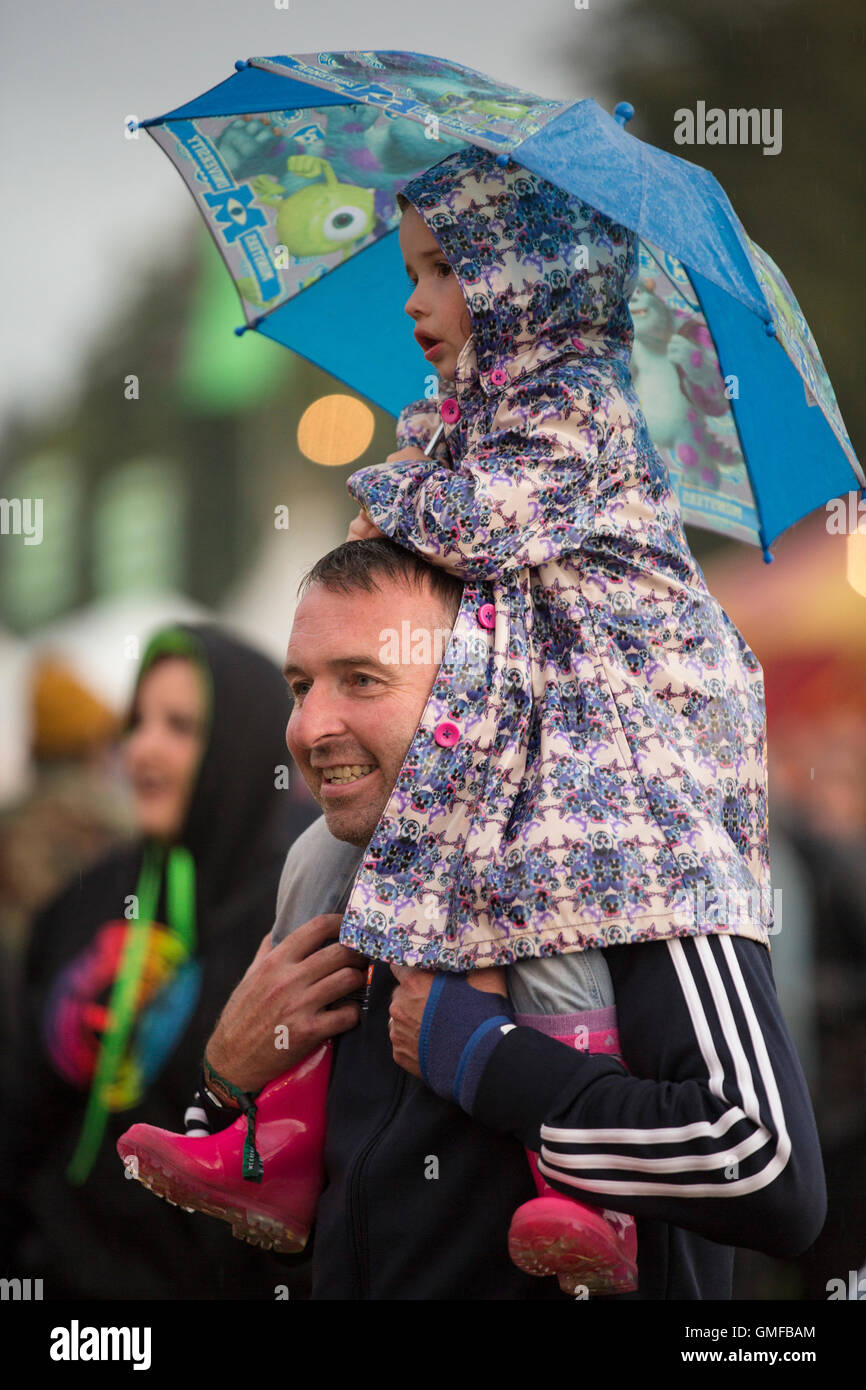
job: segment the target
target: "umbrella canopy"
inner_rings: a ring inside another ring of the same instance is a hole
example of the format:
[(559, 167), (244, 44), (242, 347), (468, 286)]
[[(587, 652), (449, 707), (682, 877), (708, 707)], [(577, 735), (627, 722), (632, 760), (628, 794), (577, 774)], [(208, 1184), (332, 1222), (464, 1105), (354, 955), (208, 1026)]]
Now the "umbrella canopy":
[(395, 194), (411, 178), (469, 143), (497, 152), (565, 190), (640, 236), (640, 278), (631, 300), (635, 332), (632, 373), (654, 442), (668, 464), (687, 522), (764, 547), (797, 520), (856, 486), (866, 486), (819, 352), (790, 286), (771, 258), (747, 236), (721, 186), (708, 171), (630, 136), (623, 127), (632, 109), (622, 105), (615, 120), (591, 99), (570, 103), (544, 99), (454, 63), (414, 53), (379, 51), (286, 55), (241, 61), (234, 76), (182, 107), (141, 123), (172, 160), (190, 188), (235, 280), (249, 326), (300, 353), (392, 414), (427, 391), (429, 367), (412, 357), (403, 311), (408, 285), (396, 234), (400, 219)]

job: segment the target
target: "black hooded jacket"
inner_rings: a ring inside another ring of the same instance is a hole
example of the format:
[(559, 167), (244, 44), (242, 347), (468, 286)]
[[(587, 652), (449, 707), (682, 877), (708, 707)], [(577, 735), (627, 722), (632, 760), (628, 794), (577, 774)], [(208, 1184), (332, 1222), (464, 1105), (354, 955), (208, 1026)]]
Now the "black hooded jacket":
[[(65, 1173), (81, 1131), (88, 1091), (60, 1075), (45, 1044), (46, 1009), (57, 1007), (57, 986), (77, 960), (84, 961), (105, 924), (123, 918), (126, 898), (135, 891), (145, 845), (140, 841), (103, 859), (51, 903), (33, 923), (19, 990), (19, 1023), (12, 1068), (14, 1093), (5, 1099), (2, 1150), (2, 1191), (5, 1276), (43, 1278), (44, 1298), (274, 1298), (274, 1285), (287, 1283), (285, 1267), (233, 1239), (225, 1224), (178, 1212), (126, 1178), (114, 1146), (119, 1135), (138, 1121), (175, 1130), (205, 1045), (221, 1010), (272, 923), (279, 876), (289, 843), (314, 819), (318, 809), (305, 793), (278, 787), (276, 769), (289, 763), (284, 738), (289, 707), (283, 679), (269, 659), (212, 626), (192, 626), (182, 629), (196, 640), (210, 671), (212, 705), (209, 731), (181, 842), (192, 852), (196, 870), (196, 947), (201, 989), (182, 1033), (137, 1105), (111, 1113), (93, 1168), (82, 1186), (71, 1185)], [(164, 885), (155, 919), (167, 921)], [(105, 1002), (104, 989), (93, 1005)]]

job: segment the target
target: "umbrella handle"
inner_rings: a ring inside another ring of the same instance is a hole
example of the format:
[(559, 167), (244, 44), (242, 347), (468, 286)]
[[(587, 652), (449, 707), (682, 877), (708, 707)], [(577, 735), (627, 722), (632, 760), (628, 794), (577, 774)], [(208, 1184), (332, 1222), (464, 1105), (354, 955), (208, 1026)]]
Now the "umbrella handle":
[(427, 445), (424, 451), (426, 456), (431, 456), (442, 433), (444, 428), (444, 421), (440, 423)]

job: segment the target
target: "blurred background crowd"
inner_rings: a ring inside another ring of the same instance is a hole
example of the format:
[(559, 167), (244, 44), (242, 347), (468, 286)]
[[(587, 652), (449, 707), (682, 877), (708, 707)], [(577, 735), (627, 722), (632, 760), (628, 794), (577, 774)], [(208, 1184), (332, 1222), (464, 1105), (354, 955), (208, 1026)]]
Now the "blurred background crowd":
[[(233, 287), (185, 192), (152, 148), (146, 151), (188, 219), (182, 236), (126, 266), (126, 282), (87, 351), (67, 337), (61, 348), (80, 357), (77, 383), (58, 407), (9, 401), (0, 436), (0, 495), (44, 498), (45, 529), (41, 544), (0, 536), (0, 944), (4, 1083), (14, 1089), (12, 1031), (26, 1021), (31, 1046), (51, 1055), (45, 1031), (55, 981), (33, 961), (72, 925), (62, 895), (100, 865), (113, 864), (133, 893), (149, 828), (130, 770), (128, 716), (134, 698), (141, 721), (148, 639), (181, 622), (199, 641), (192, 664), (216, 694), (208, 718), (232, 708), (227, 692), (240, 671), (273, 692), (269, 671), (283, 656), (301, 572), (342, 539), (355, 510), (344, 487), (348, 474), (394, 450), (394, 421), (298, 356), (253, 334), (233, 336), (241, 317)], [(495, 57), (482, 43), (399, 30), (380, 5), (375, 34), (360, 35), (358, 16), (309, 42), (275, 40), (273, 15), (248, 24), (242, 50), (251, 53), (365, 45), (434, 51), (552, 96), (633, 102), (635, 135), (708, 166), (724, 185), (740, 218), (786, 273), (812, 326), (858, 455), (866, 434), (857, 290), (866, 214), (858, 133), (865, 34), (855, 0), (730, 0), (723, 8), (623, 0), (583, 23), (565, 8), (545, 3), (527, 69), (517, 27)], [(804, 1258), (784, 1264), (742, 1251), (737, 1263), (735, 1298), (825, 1299), (829, 1279), (846, 1280), (866, 1262), (866, 611), (866, 503), (858, 531), (835, 535), (821, 510), (776, 541), (770, 567), (753, 548), (690, 529), (689, 537), (709, 584), (763, 664), (767, 693), (773, 886), (781, 894), (772, 954), (778, 990), (809, 1081), (824, 1150), (831, 1204), (824, 1233)], [(31, 1211), (20, 1199), (21, 1172), (4, 1176), (4, 1222), (15, 1273), (38, 1275), (47, 1257), (46, 1226), (69, 1220), (70, 1240), (55, 1252), (55, 1291), (107, 1297), (114, 1270), (87, 1246), (87, 1207), (64, 1190)], [(282, 1277), (219, 1229), (212, 1240), (191, 1238), (164, 1274), (175, 1294), (210, 1278), (208, 1290), (185, 1296), (234, 1297), (241, 1278), (252, 1296), (269, 1296)], [(719, 146), (682, 151), (673, 146), (673, 111), (701, 99), (710, 105), (782, 108), (783, 153)], [(235, 980), (265, 932), (281, 851), (259, 867), (257, 912), (249, 913), (234, 959)], [(318, 812), (293, 768), (284, 779), (273, 829), (283, 848)], [(235, 739), (203, 725), (193, 784), (199, 794), (218, 745)], [(291, 762), (281, 742), (289, 702), (274, 711), (264, 768)], [(217, 24), (209, 86), (229, 72), (239, 27), (221, 42)], [(49, 1085), (37, 1127), (43, 1146), (65, 1102)], [(77, 1140), (89, 1081), (86, 1070), (62, 1080), (80, 1096), (67, 1138)], [(204, 1029), (219, 1006), (217, 981), (202, 990), (194, 1017)], [(142, 1269), (112, 1296), (155, 1296)], [(119, 1112), (120, 1128), (154, 1115), (136, 1099)], [(222, 926), (201, 909), (198, 940), (202, 952)], [(243, 749), (229, 745), (220, 784), (225, 794)], [(175, 1112), (159, 1122), (179, 1128), (185, 1095), (179, 1078)], [(105, 1004), (108, 976), (92, 986), (89, 1005)], [(148, 1222), (154, 1200), (127, 1183)], [(96, 893), (92, 932), (109, 920)], [(151, 113), (196, 91), (194, 79)], [(244, 902), (246, 857), (232, 880)], [(78, 151), (81, 187), (87, 184), (87, 151)], [(78, 1228), (82, 1273), (72, 1268)], [(135, 92), (150, 90), (143, 68)]]

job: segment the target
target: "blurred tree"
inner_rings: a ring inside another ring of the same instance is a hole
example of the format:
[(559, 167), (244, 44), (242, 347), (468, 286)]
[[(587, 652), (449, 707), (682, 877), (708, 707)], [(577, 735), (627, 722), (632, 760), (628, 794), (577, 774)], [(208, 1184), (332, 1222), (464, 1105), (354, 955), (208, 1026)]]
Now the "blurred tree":
[[(354, 469), (384, 459), (394, 448), (394, 420), (375, 408), (376, 431), (365, 454), (344, 468), (322, 469), (302, 456), (296, 442), (297, 424), (307, 404), (325, 393), (346, 393), (346, 387), (301, 357), (253, 332), (234, 336), (244, 314), (226, 268), (199, 220), (190, 218), (190, 232), (167, 257), (161, 252), (127, 289), (85, 363), (79, 396), (65, 409), (52, 411), (48, 401), (43, 418), (10, 417), (0, 444), (0, 495), (45, 495), (45, 544), (25, 547), (18, 536), (0, 549), (0, 622), (22, 634), (99, 596), (158, 584), (161, 565), (163, 584), (215, 609), (258, 559), (273, 527), (273, 506), (326, 477), (338, 531), (357, 511), (344, 485)], [(167, 509), (166, 532), (157, 543), (147, 529), (161, 508)]]

